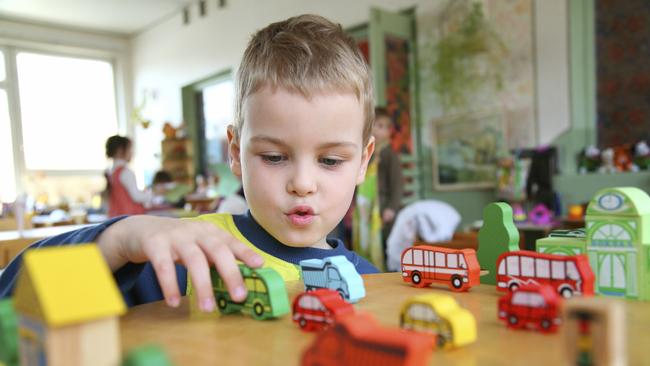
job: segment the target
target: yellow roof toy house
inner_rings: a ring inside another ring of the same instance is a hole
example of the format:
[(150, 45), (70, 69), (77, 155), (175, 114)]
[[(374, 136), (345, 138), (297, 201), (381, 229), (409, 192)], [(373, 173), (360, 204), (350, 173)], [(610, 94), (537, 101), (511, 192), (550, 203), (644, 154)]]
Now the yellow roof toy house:
[(126, 312), (126, 307), (112, 275), (99, 250), (94, 244), (80, 245), (32, 250), (25, 253), (23, 269), (18, 281), (14, 295), (16, 311), (19, 317), (20, 357), (22, 365), (63, 365), (67, 366), (84, 365), (118, 365), (120, 358), (120, 349), (118, 316)]

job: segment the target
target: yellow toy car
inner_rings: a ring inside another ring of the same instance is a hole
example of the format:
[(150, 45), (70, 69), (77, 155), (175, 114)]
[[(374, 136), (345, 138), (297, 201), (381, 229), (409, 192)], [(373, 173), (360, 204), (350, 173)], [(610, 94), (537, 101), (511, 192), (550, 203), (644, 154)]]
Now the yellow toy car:
[(437, 338), (436, 343), (439, 348), (448, 348), (464, 346), (475, 341), (477, 335), (475, 318), (467, 309), (460, 307), (454, 298), (448, 294), (427, 294), (415, 296), (407, 300), (402, 306), (400, 317), (400, 327), (404, 329), (435, 334)]

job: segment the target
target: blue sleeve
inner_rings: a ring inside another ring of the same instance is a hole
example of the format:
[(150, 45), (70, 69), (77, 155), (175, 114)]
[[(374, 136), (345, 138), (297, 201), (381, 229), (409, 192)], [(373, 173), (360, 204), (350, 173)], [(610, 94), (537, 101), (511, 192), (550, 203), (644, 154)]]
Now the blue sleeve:
[(355, 268), (359, 274), (368, 274), (379, 273), (379, 270), (373, 265), (364, 258), (356, 254), (355, 252), (349, 251), (350, 255), (347, 255), (348, 259), (354, 264)]
[[(147, 262), (141, 264), (129, 263), (114, 272), (114, 277), (127, 305), (131, 306), (163, 299), (162, 294), (151, 265)], [(121, 216), (102, 223), (37, 241), (31, 245), (27, 249), (72, 245), (81, 243), (94, 242), (101, 233), (112, 224), (126, 217)], [(13, 259), (0, 276), (0, 299), (11, 296), (22, 264), (22, 257), (24, 250)], [(177, 265), (177, 274), (180, 290), (184, 295), (186, 284), (186, 272), (184, 267)]]

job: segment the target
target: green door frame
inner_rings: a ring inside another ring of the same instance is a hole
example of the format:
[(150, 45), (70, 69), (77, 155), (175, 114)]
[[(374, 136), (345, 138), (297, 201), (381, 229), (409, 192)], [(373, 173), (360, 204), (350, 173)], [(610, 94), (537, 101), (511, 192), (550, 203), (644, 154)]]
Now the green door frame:
[(182, 103), (183, 117), (187, 130), (189, 136), (193, 142), (194, 153), (193, 158), (197, 174), (205, 174), (205, 157), (203, 153), (203, 149), (204, 141), (199, 141), (201, 134), (199, 102), (197, 100), (197, 95), (206, 87), (227, 79), (233, 79), (232, 69), (227, 69), (182, 87), (181, 91), (182, 95)]

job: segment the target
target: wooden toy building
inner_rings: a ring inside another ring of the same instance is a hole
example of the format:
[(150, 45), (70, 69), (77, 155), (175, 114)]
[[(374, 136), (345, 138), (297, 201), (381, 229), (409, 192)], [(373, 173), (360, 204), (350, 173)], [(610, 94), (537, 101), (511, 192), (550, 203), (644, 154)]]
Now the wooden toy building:
[(19, 278), (14, 296), (15, 306), (19, 319), (18, 330), (21, 365), (54, 365), (71, 366), (80, 365), (113, 366), (119, 364), (120, 358), (119, 323), (117, 318), (127, 310), (111, 273), (98, 248), (94, 245), (77, 245), (73, 246), (31, 250), (25, 253), (22, 273)]
[(615, 296), (623, 296), (631, 299), (650, 300), (650, 196), (642, 190), (634, 187), (608, 188), (600, 191), (593, 197), (588, 206), (585, 219), (586, 229), (584, 238), (569, 233), (539, 240), (536, 249), (541, 252), (560, 254), (587, 254), (593, 271), (596, 277), (595, 290), (599, 294)]

